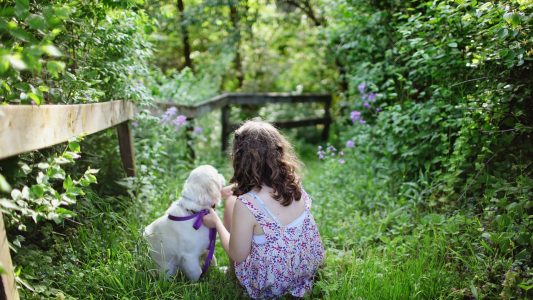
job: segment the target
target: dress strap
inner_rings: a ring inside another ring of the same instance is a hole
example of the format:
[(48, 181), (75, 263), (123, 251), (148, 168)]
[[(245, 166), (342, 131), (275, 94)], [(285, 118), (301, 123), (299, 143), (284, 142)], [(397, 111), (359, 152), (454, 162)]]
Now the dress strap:
[(303, 199), (305, 204), (306, 209), (309, 210), (311, 209), (312, 200), (303, 188), (301, 188), (302, 196)]
[(283, 225), (282, 224), (278, 218), (267, 208), (265, 204), (259, 196), (255, 193), (250, 191), (249, 194), (251, 194), (260, 206), (263, 212), (269, 215), (271, 219), (281, 225)]
[[(256, 206), (254, 202), (250, 201), (249, 197), (243, 197), (245, 195), (241, 195), (237, 199), (243, 203), (248, 209), (252, 214), (258, 223), (263, 229), (263, 231), (265, 231), (264, 227), (269, 225), (268, 224), (272, 223), (271, 219), (269, 217), (265, 216), (265, 214), (261, 208)], [(246, 195), (250, 196), (256, 199), (254, 196), (249, 193), (245, 194)]]

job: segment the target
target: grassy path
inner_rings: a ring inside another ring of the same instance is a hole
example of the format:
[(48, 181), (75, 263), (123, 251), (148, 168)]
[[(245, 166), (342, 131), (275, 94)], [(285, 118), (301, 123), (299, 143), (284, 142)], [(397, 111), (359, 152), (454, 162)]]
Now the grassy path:
[[(326, 265), (320, 273), (310, 298), (346, 299), (360, 297), (368, 299), (438, 298), (455, 279), (447, 270), (443, 258), (444, 241), (432, 231), (414, 233), (408, 230), (402, 244), (384, 234), (395, 224), (392, 219), (405, 217), (402, 207), (387, 206), (377, 200), (388, 196), (379, 189), (379, 185), (371, 174), (351, 168), (350, 173), (343, 176), (331, 171), (332, 164), (319, 162), (313, 157), (306, 157), (307, 166), (304, 186), (314, 199), (313, 210), (327, 250)], [(46, 251), (43, 259), (35, 260), (36, 249), (26, 248), (16, 256), (18, 265), (22, 266), (22, 271), (41, 283), (33, 286), (35, 292), (25, 294), (26, 298), (51, 297), (89, 299), (230, 299), (245, 298), (245, 294), (234, 279), (213, 268), (205, 279), (198, 283), (189, 283), (181, 277), (170, 280), (163, 280), (156, 275), (141, 236), (142, 228), (164, 212), (172, 200), (178, 196), (183, 180), (187, 174), (183, 173), (176, 177), (167, 177), (167, 186), (153, 198), (132, 202), (126, 197), (103, 198), (93, 194), (77, 208), (81, 216), (86, 216), (84, 222), (72, 234), (60, 235), (50, 235), (56, 240), (53, 246)], [(227, 265), (227, 258), (218, 244), (216, 254), (220, 265)]]

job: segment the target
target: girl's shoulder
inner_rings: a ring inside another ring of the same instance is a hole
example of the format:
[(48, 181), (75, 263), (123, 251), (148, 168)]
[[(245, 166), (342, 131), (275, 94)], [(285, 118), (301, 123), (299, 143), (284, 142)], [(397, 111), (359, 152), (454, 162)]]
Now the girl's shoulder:
[(252, 193), (247, 193), (237, 197), (236, 205), (235, 207), (239, 206), (243, 208), (245, 207), (250, 214), (256, 219), (262, 215), (261, 210), (256, 205), (254, 199), (254, 194)]
[(238, 201), (235, 202), (234, 208), (233, 212), (234, 216), (233, 218), (238, 218), (240, 223), (244, 222), (245, 223), (249, 223), (253, 224), (256, 216), (255, 207), (246, 199), (241, 196), (237, 197)]

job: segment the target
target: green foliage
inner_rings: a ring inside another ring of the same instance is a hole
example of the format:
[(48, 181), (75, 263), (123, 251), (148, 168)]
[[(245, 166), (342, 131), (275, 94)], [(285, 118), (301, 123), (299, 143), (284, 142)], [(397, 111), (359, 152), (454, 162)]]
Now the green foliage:
[(128, 179), (126, 183), (130, 190), (136, 194), (138, 198), (143, 199), (145, 198), (150, 199), (156, 196), (161, 188), (165, 187), (166, 183), (160, 179), (170, 173), (182, 172), (187, 167), (189, 163), (188, 157), (189, 153), (187, 133), (187, 124), (178, 125), (174, 122), (178, 116), (177, 111), (170, 113), (168, 111), (160, 116), (153, 116), (147, 111), (143, 111), (137, 117), (133, 130), (135, 138), (137, 177)]
[(142, 11), (138, 11), (110, 8), (101, 2), (91, 3), (83, 1), (40, 1), (37, 5), (26, 0), (18, 0), (5, 2), (0, 12), (0, 33), (3, 37), (0, 49), (0, 101), (12, 103), (80, 103), (104, 101), (115, 99), (129, 99), (141, 104), (151, 104), (151, 91), (147, 86), (151, 84), (149, 59), (152, 54), (152, 46), (146, 36), (152, 31), (153, 23)]
[(0, 198), (0, 203), (3, 215), (6, 215), (7, 225), (15, 226), (20, 230), (25, 231), (28, 217), (36, 223), (43, 220), (52, 220), (59, 224), (63, 219), (72, 217), (75, 213), (65, 207), (74, 205), (78, 198), (85, 195), (84, 189), (97, 181), (95, 175), (99, 170), (88, 168), (80, 178), (74, 179), (66, 173), (65, 166), (69, 164), (73, 164), (75, 160), (79, 158), (81, 138), (77, 138), (70, 141), (66, 149), (58, 155), (51, 156), (44, 162), (33, 164), (20, 163), (20, 173), (26, 178), (31, 177), (35, 177), (36, 183), (31, 185), (24, 185), (19, 188), (15, 188), (10, 191), (11, 198)]
[[(71, 62), (72, 66), (65, 75), (61, 96), (64, 102), (79, 103), (105, 101), (116, 99), (127, 99), (142, 105), (148, 105), (152, 103), (152, 95), (148, 87), (151, 83), (151, 74), (150, 59), (152, 55), (152, 46), (147, 37), (152, 29), (152, 21), (141, 11), (136, 12), (129, 10), (108, 10), (103, 6), (92, 7), (90, 3), (85, 6), (70, 1), (69, 5), (78, 13), (74, 17), (81, 20), (71, 29), (76, 36), (75, 41), (71, 38), (63, 40), (64, 46), (74, 52)], [(95, 18), (88, 18), (90, 14), (85, 10), (94, 10)], [(93, 28), (87, 32), (86, 27)]]
[[(397, 1), (346, 1), (338, 4), (332, 12), (338, 18), (330, 29), (330, 39), (347, 88), (339, 109), (342, 120), (338, 125), (340, 141), (353, 140), (359, 156), (368, 156), (378, 163), (372, 169), (389, 178), (395, 178), (387, 188), (398, 195), (397, 204), (415, 206), (420, 213), (437, 212), (452, 214), (468, 214), (478, 219), (478, 231), (457, 232), (464, 243), (452, 236), (454, 259), (460, 259), (465, 266), (460, 268), (475, 269), (471, 287), (466, 286), (457, 295), (480, 297), (524, 297), (528, 280), (532, 225), (529, 213), (533, 192), (531, 167), (532, 145), (530, 137), (533, 132), (531, 99), (532, 61), (531, 19), (532, 5), (526, 1), (506, 1), (502, 2), (476, 1), (403, 2)], [(485, 270), (483, 266), (495, 265), (495, 269)], [(470, 261), (471, 255), (477, 255), (478, 261)], [(376, 100), (370, 99), (373, 92)]]
[[(180, 12), (174, 1), (147, 1), (146, 10), (157, 22), (159, 26), (152, 36), (154, 43), (159, 50), (155, 62), (169, 79), (157, 81), (162, 85), (161, 94), (163, 101), (172, 99), (181, 103), (196, 102), (198, 98), (207, 97), (222, 91), (268, 92), (274, 91), (321, 92), (333, 89), (335, 72), (332, 62), (326, 57), (327, 39), (323, 37), (322, 28), (307, 18), (305, 12), (295, 9), (294, 4), (288, 5), (266, 1), (245, 1), (237, 0), (227, 1), (212, 0), (208, 1), (184, 1), (184, 13)], [(187, 33), (192, 66), (186, 66), (185, 51), (184, 29)], [(316, 15), (318, 6), (314, 5)]]
[(0, 51), (0, 78), (1, 82), (0, 97), (1, 101), (20, 102), (32, 102), (39, 104), (43, 102), (45, 94), (51, 90), (45, 79), (48, 76), (57, 79), (65, 68), (65, 62), (61, 60), (64, 53), (54, 45), (56, 37), (64, 28), (64, 23), (69, 15), (69, 10), (62, 7), (47, 5), (40, 7), (38, 11), (30, 10), (29, 0), (18, 0), (16, 1), (8, 1), (1, 10), (0, 17), (0, 33), (2, 40)]
[(221, 76), (216, 76), (219, 74), (196, 74), (188, 68), (186, 68), (179, 73), (175, 73), (169, 77), (160, 74), (158, 82), (160, 84), (155, 88), (154, 96), (164, 102), (173, 102), (181, 104), (196, 104), (209, 99), (216, 95), (221, 83)]

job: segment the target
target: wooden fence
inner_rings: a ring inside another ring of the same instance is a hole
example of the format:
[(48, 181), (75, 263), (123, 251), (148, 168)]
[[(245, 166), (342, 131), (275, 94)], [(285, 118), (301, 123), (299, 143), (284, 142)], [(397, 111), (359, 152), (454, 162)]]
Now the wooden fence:
[(161, 102), (157, 105), (164, 110), (172, 107), (176, 107), (180, 113), (186, 116), (190, 119), (196, 118), (216, 109), (221, 109), (221, 124), (222, 128), (221, 135), (221, 143), (222, 151), (225, 151), (228, 144), (228, 140), (230, 133), (239, 125), (230, 122), (230, 106), (236, 106), (248, 105), (257, 106), (263, 106), (269, 103), (322, 103), (324, 106), (324, 116), (317, 118), (310, 118), (302, 120), (276, 121), (272, 123), (279, 128), (292, 128), (322, 124), (324, 127), (322, 133), (322, 138), (327, 141), (331, 119), (330, 111), (332, 99), (331, 95), (327, 94), (305, 94), (297, 95), (285, 93), (255, 93), (251, 94), (239, 93), (227, 93), (215, 97), (198, 105), (178, 105), (174, 103), (166, 102)]
[[(111, 101), (102, 103), (73, 105), (44, 105), (38, 106), (26, 105), (0, 106), (0, 159), (2, 159), (22, 153), (45, 148), (67, 141), (71, 138), (83, 134), (92, 134), (116, 126), (121, 157), (127, 176), (134, 176), (135, 172), (134, 155), (131, 136), (128, 121), (134, 117), (135, 107), (131, 102), (123, 101)], [(0, 286), (0, 299), (19, 299), (13, 272), (13, 268), (9, 250), (9, 246), (2, 216), (0, 211), (0, 261), (4, 272), (1, 277)]]
[[(132, 119), (135, 113), (135, 107), (131, 102), (123, 101), (111, 101), (102, 103), (71, 105), (14, 105), (0, 106), (0, 160), (26, 152), (45, 148), (67, 141), (71, 138), (83, 134), (92, 134), (116, 126), (118, 136), (120, 153), (124, 168), (128, 176), (135, 176), (134, 154), (131, 134), (128, 122)], [(229, 133), (238, 125), (231, 123), (229, 114), (230, 106), (249, 105), (261, 106), (270, 103), (307, 103), (318, 102), (324, 104), (324, 116), (319, 118), (273, 122), (279, 128), (290, 128), (320, 124), (325, 125), (321, 136), (327, 140), (331, 119), (330, 115), (331, 95), (315, 94), (298, 95), (265, 93), (266, 94), (222, 94), (198, 105), (193, 106), (179, 105), (172, 103), (158, 103), (159, 108), (164, 109), (175, 107), (191, 120), (218, 108), (222, 110), (221, 116), (222, 132), (221, 140), (223, 151), (227, 145)], [(1, 274), (0, 289), (0, 299), (19, 299), (15, 281), (7, 237), (1, 212), (0, 213), (0, 263), (5, 272)]]

